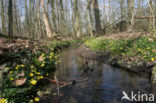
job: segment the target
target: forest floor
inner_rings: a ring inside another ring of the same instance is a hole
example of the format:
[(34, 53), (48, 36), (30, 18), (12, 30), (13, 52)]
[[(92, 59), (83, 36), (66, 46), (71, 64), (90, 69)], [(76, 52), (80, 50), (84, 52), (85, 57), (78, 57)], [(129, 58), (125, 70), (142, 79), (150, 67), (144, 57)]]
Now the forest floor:
[(13, 38), (9, 38), (6, 36), (1, 35), (0, 38), (0, 86), (4, 87), (0, 89), (0, 99), (0, 103), (5, 101), (12, 102), (19, 102), (23, 101), (25, 103), (31, 102), (33, 101), (38, 102), (39, 98), (36, 93), (37, 93), (44, 84), (49, 81), (47, 78), (52, 77), (54, 72), (56, 68), (55, 65), (61, 62), (61, 61), (57, 52), (60, 50), (64, 50), (64, 49), (72, 46), (75, 47), (82, 43), (83, 42), (87, 40), (85, 39), (71, 39), (71, 38), (59, 40), (54, 40), (56, 39), (50, 40), (42, 40), (42, 41), (19, 37)]
[[(54, 65), (60, 62), (59, 56), (57, 55), (56, 51), (63, 50), (69, 47), (79, 47), (75, 49), (81, 56), (90, 59), (96, 59), (109, 64), (125, 68), (130, 71), (135, 72), (144, 73), (148, 73), (152, 70), (148, 68), (156, 65), (156, 36), (151, 34), (143, 33), (130, 33), (132, 34), (124, 33), (119, 34), (107, 35), (95, 38), (74, 39), (66, 40), (57, 40), (43, 41), (33, 40), (25, 38), (14, 38), (0, 37), (0, 70), (3, 74), (2, 82), (0, 85), (3, 85), (2, 92), (0, 95), (2, 97), (8, 101), (24, 101), (28, 102), (28, 100), (33, 101), (38, 101), (39, 99), (36, 94), (39, 89), (40, 85), (44, 84), (42, 80), (43, 78), (44, 82), (49, 75), (50, 77), (50, 72), (56, 71)], [(23, 95), (19, 95), (22, 91)], [(83, 44), (81, 46), (78, 44)], [(27, 96), (27, 98), (23, 97)]]
[(154, 67), (152, 66), (156, 65), (156, 37), (154, 34), (138, 32), (136, 33), (124, 33), (108, 35), (103, 36), (95, 38), (93, 38), (85, 42), (85, 46), (86, 44), (92, 51), (101, 52), (100, 54), (104, 55), (110, 55), (109, 61), (111, 65), (112, 65), (120, 67), (125, 68), (133, 72), (147, 72), (149, 71), (145, 71), (149, 69), (149, 67)]

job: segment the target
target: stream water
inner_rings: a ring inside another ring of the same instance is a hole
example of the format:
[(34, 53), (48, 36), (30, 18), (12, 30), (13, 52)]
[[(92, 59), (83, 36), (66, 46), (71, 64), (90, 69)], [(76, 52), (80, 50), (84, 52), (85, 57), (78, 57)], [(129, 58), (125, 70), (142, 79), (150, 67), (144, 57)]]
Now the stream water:
[[(74, 80), (75, 84), (60, 88), (59, 92), (64, 95), (60, 97), (59, 98), (56, 102), (57, 103), (130, 103), (127, 101), (121, 101), (123, 94), (122, 92), (125, 91), (129, 96), (133, 90), (135, 94), (136, 93), (141, 92), (140, 93), (152, 93), (152, 86), (150, 80), (147, 78), (142, 77), (138, 76), (135, 74), (129, 73), (121, 69), (115, 68), (110, 66), (106, 64), (101, 63), (94, 60), (88, 60), (84, 58), (82, 58), (76, 53), (76, 49), (70, 49), (62, 53), (62, 63), (58, 65), (56, 72), (58, 81), (67, 81), (69, 82)], [(84, 78), (88, 78), (88, 79), (83, 81)], [(144, 102), (140, 102), (138, 103), (142, 103)], [(78, 81), (83, 80), (80, 82)], [(129, 102), (132, 103), (134, 102)]]

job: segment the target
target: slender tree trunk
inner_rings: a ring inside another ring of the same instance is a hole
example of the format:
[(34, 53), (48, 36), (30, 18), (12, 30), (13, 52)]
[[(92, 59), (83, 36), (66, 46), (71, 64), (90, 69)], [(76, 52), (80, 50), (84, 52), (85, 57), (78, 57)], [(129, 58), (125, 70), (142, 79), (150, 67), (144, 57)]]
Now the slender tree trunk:
[(29, 29), (30, 25), (29, 19), (28, 10), (27, 0), (25, 0), (25, 15), (26, 25), (27, 27), (26, 28), (29, 34), (28, 35), (32, 34), (31, 33)]
[(95, 21), (96, 35), (96, 36), (100, 36), (101, 34), (101, 25), (100, 20), (99, 9), (97, 0), (93, 0), (93, 5), (94, 11)]
[(88, 19), (89, 25), (89, 30), (90, 36), (94, 36), (93, 32), (92, 21), (91, 9), (90, 5), (91, 6), (92, 1), (91, 0), (87, 0), (88, 4), (87, 2), (87, 12), (88, 12), (87, 16), (88, 14), (87, 19), (89, 15), (89, 21)]
[(61, 0), (60, 1), (61, 14), (62, 20), (64, 20), (64, 12), (63, 1)]
[(4, 9), (3, 0), (1, 0), (1, 16), (2, 28), (2, 33), (5, 34), (6, 34), (6, 26), (5, 22)]
[(43, 18), (46, 29), (47, 36), (50, 37), (52, 36), (52, 31), (50, 27), (50, 23), (48, 19), (48, 18), (45, 7), (44, 0), (41, 0), (41, 4), (43, 11)]
[(56, 0), (56, 4), (57, 16), (57, 34), (59, 32), (60, 26), (60, 19), (59, 16), (60, 18), (59, 11), (59, 2), (60, 1)]
[(123, 18), (124, 14), (124, 0), (120, 0), (120, 8), (121, 14), (121, 18)]
[(150, 25), (151, 23), (150, 27), (152, 24), (154, 31), (156, 29), (155, 24), (155, 16), (153, 8), (152, 0), (148, 1), (150, 0), (147, 0), (148, 6), (149, 4), (150, 12)]
[(111, 9), (110, 4), (111, 6), (110, 2), (111, 4), (111, 0), (109, 0), (109, 25), (111, 22)]
[(52, 18), (54, 26), (54, 30), (57, 29), (56, 24), (56, 18), (55, 5), (55, 0), (51, 0), (52, 13)]
[(135, 17), (135, 15), (134, 11), (135, 13), (134, 8), (134, 0), (127, 0), (128, 10), (127, 9), (128, 13), (127, 15), (128, 17), (128, 32), (132, 32), (133, 30)]
[(15, 23), (14, 21), (15, 26), (13, 27), (15, 27), (14, 32), (16, 31), (16, 34), (19, 34), (19, 28), (18, 23), (17, 10), (16, 0), (14, 0), (14, 15)]
[[(72, 10), (71, 19), (72, 17), (72, 22), (71, 26), (72, 30), (71, 31), (74, 35), (76, 38), (76, 31), (74, 26), (75, 26), (74, 16), (75, 12), (74, 14), (75, 11), (72, 0), (70, 0), (70, 2)], [(69, 17), (69, 19), (70, 19), (70, 18)]]
[(75, 18), (75, 22), (74, 26), (75, 32), (77, 37), (81, 37), (80, 23), (79, 18), (80, 20), (80, 16), (78, 6), (78, 0), (74, 0), (74, 6)]
[(29, 37), (31, 37), (32, 39), (33, 35), (33, 28), (32, 17), (33, 19), (32, 15), (33, 11), (32, 13), (32, 2), (34, 1), (30, 0), (29, 1), (29, 14), (28, 19), (29, 17), (28, 23), (29, 21), (29, 28), (28, 26), (29, 30)]
[(37, 0), (37, 12), (36, 10), (37, 14), (37, 22), (38, 20), (37, 25), (37, 32), (39, 38), (42, 34), (42, 27), (40, 19), (41, 19), (40, 16), (40, 0)]
[(12, 0), (9, 0), (8, 13), (9, 22), (8, 25), (8, 34), (9, 36), (13, 36), (13, 21), (12, 8)]
[(141, 5), (140, 7), (141, 2), (142, 1), (138, 0), (138, 7), (137, 12), (138, 16), (141, 16)]

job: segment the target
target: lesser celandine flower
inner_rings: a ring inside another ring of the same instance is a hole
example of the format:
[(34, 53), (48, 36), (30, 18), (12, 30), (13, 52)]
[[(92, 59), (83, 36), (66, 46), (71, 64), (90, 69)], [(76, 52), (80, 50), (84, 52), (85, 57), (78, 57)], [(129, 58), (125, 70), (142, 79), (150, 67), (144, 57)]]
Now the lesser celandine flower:
[(36, 98), (35, 96), (34, 101), (39, 102), (39, 98), (37, 96)]
[(8, 72), (11, 74), (14, 72), (12, 71)]
[(29, 74), (31, 78), (33, 76), (35, 75), (32, 73)]
[(30, 99), (29, 103), (34, 103), (33, 99)]
[(151, 61), (155, 61), (155, 59), (153, 58), (151, 58)]
[(43, 53), (40, 55), (43, 57), (46, 55)]
[(8, 78), (12, 81), (14, 79), (12, 78)]
[(41, 67), (44, 67), (45, 65), (46, 64), (41, 64)]
[(35, 68), (33, 67), (35, 66), (30, 66), (31, 69)]
[(37, 76), (38, 79), (43, 79), (43, 76)]
[(3, 98), (1, 98), (0, 101), (0, 103), (7, 103), (7, 99)]
[(21, 67), (24, 67), (24, 65), (21, 65)]
[(31, 80), (30, 82), (32, 85), (36, 85), (37, 81), (35, 80)]

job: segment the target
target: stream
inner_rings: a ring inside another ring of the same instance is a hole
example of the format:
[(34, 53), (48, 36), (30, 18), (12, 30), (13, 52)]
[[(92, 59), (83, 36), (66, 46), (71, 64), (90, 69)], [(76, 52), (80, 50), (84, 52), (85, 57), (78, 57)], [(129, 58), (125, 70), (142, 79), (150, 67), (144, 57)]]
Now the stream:
[[(61, 54), (62, 62), (57, 67), (56, 73), (58, 81), (63, 81), (70, 82), (74, 80), (73, 85), (69, 85), (59, 89), (59, 93), (63, 94), (63, 96), (60, 96), (55, 102), (53, 99), (54, 103), (133, 103), (125, 100), (121, 101), (123, 94), (122, 92), (125, 91), (129, 96), (133, 90), (134, 93), (140, 93), (148, 94), (152, 93), (152, 86), (151, 82), (148, 78), (142, 77), (132, 73), (129, 73), (121, 69), (116, 68), (109, 66), (109, 65), (98, 62), (95, 60), (87, 60), (86, 58), (82, 58), (76, 53), (76, 49), (70, 49), (65, 51)], [(50, 84), (49, 87), (53, 87), (53, 84)], [(83, 80), (81, 82), (77, 82), (81, 80)], [(88, 79), (83, 81), (86, 78)], [(144, 102), (139, 102), (139, 103), (143, 103)], [(134, 102), (135, 103), (137, 103), (138, 102)]]

